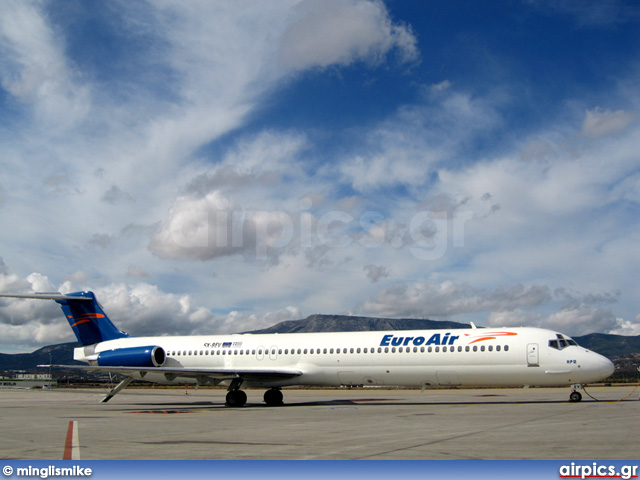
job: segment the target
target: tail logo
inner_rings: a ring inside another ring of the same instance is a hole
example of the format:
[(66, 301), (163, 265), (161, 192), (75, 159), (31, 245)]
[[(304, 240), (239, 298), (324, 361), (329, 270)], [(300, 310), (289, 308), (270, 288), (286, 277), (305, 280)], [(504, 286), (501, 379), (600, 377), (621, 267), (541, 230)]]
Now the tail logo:
[[(105, 318), (105, 315), (100, 313), (86, 313), (76, 317), (75, 316), (76, 322), (71, 325), (71, 327), (75, 327), (81, 324), (87, 323), (91, 321), (93, 319), (98, 319)], [(68, 318), (73, 319), (74, 319), (74, 316), (68, 314)]]

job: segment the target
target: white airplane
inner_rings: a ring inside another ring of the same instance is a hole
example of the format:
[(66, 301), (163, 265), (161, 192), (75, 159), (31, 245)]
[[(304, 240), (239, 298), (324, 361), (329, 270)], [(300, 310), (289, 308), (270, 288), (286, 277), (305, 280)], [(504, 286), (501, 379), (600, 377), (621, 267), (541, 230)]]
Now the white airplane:
[(116, 328), (104, 312), (91, 291), (66, 294), (48, 294), (4, 295), (0, 297), (51, 299), (60, 304), (81, 346), (74, 349), (74, 359), (90, 364), (86, 366), (63, 366), (87, 370), (115, 372), (126, 376), (102, 401), (106, 402), (135, 379), (165, 384), (227, 385), (226, 406), (240, 407), (246, 404), (247, 395), (240, 387), (268, 387), (263, 401), (269, 406), (283, 405), (282, 387), (296, 385), (319, 386), (405, 386), (409, 387), (446, 386), (573, 386), (570, 401), (581, 401), (580, 385), (601, 380), (614, 373), (614, 364), (605, 357), (578, 345), (571, 338), (553, 331), (535, 328), (514, 328), (494, 329), (473, 327), (468, 329), (277, 334), (233, 334), (225, 335), (132, 337)]

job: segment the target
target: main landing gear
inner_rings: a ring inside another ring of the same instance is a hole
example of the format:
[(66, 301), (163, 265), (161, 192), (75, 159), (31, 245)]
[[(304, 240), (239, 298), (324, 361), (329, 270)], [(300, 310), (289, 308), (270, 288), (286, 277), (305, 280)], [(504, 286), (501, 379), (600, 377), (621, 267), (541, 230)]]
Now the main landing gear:
[[(239, 389), (239, 388), (242, 383), (242, 379), (238, 378), (233, 380), (230, 386), (229, 386), (225, 405), (229, 407), (243, 407), (247, 401), (247, 396), (245, 392)], [(275, 387), (266, 391), (263, 398), (265, 403), (269, 406), (283, 406), (283, 395), (279, 387)]]
[(228, 392), (226, 396), (226, 406), (231, 407), (241, 407), (245, 405), (247, 400), (247, 396), (245, 392), (239, 389), (243, 381), (243, 378), (234, 378), (228, 388)]
[(582, 399), (582, 394), (578, 391), (576, 390), (582, 389), (582, 385), (581, 384), (577, 384), (572, 386), (572, 390), (569, 397), (570, 401), (576, 403), (581, 401)]
[(279, 388), (276, 387), (266, 391), (263, 398), (265, 403), (269, 406), (279, 406), (283, 405), (283, 394)]
[(231, 390), (227, 392), (226, 399), (226, 406), (231, 407), (241, 407), (245, 405), (247, 400), (247, 396), (245, 392), (236, 388), (235, 390)]

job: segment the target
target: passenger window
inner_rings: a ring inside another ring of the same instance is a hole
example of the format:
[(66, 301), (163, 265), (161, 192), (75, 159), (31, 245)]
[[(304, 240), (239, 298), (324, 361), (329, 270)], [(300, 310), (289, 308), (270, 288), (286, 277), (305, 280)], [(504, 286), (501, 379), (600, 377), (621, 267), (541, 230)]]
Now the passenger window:
[(468, 346), (469, 345), (465, 346), (465, 352), (469, 352), (470, 351), (470, 347)]
[(499, 352), (501, 351), (501, 346), (499, 345), (496, 346), (496, 351)]
[(330, 354), (333, 354), (334, 353), (334, 349), (332, 347), (330, 350)]
[(458, 352), (462, 352), (462, 346), (458, 346)]
[(493, 350), (493, 346), (490, 345), (488, 348), (488, 349), (491, 353)]
[(425, 352), (425, 347), (423, 346), (420, 347), (420, 352), (423, 353)]
[(439, 353), (440, 349), (439, 347), (435, 347), (435, 352), (438, 353)]
[(481, 351), (484, 352), (485, 350), (485, 346), (484, 345), (480, 347)]
[(473, 347), (473, 352), (477, 352), (478, 350), (478, 348), (475, 344)]
[(507, 344), (506, 346), (505, 344), (504, 349), (505, 352), (509, 350), (509, 346)]
[(357, 348), (356, 353), (359, 354), (361, 353), (361, 349), (359, 348)]
[(400, 352), (398, 353), (402, 353), (403, 351), (403, 347), (399, 347), (398, 351)]
[(433, 349), (433, 347), (429, 346), (428, 349), (428, 353), (432, 353)]

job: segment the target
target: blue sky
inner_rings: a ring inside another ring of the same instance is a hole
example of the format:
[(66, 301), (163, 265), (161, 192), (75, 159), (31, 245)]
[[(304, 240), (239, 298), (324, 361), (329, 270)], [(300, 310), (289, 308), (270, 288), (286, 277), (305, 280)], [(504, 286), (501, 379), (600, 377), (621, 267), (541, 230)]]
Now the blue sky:
[[(640, 183), (640, 28), (640, 9), (635, 2), (459, 1), (453, 2), (293, 0), (272, 2), (179, 2), (7, 1), (0, 4), (0, 293), (94, 290), (116, 324), (133, 334), (197, 334), (247, 331), (316, 313), (445, 319), (495, 326), (535, 325), (579, 336), (593, 331), (640, 335), (640, 302), (637, 295)], [(1, 300), (0, 305), (0, 352), (28, 351), (47, 344), (72, 340), (71, 332), (54, 303)]]

